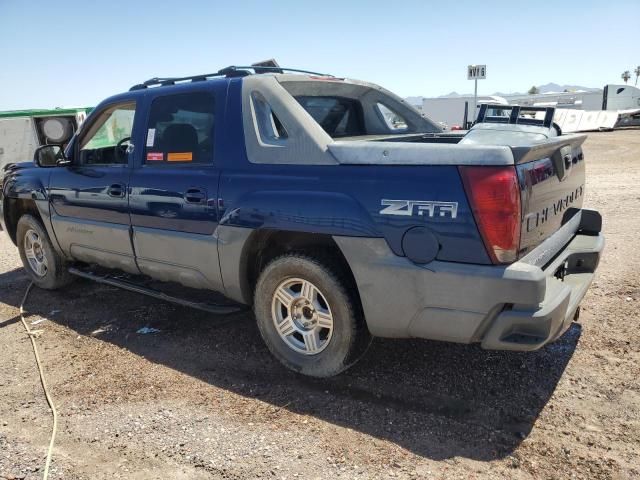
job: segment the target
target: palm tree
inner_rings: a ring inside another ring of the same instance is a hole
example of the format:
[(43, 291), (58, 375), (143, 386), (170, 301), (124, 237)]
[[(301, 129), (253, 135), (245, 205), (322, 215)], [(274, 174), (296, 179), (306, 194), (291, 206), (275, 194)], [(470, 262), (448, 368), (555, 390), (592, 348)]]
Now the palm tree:
[(635, 86), (637, 86), (638, 82), (638, 77), (640, 77), (640, 66), (637, 66), (635, 70), (634, 69), (635, 76), (636, 74)]
[(628, 71), (624, 71), (621, 76), (625, 83), (626, 84), (631, 77), (630, 72)]

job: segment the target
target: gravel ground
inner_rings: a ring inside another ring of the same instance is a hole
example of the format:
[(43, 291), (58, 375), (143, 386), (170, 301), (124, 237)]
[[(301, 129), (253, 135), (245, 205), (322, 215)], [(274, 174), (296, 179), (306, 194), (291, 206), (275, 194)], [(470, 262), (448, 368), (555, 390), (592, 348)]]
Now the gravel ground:
[[(80, 280), (62, 292), (33, 291), (28, 303), (29, 320), (46, 319), (36, 327), (45, 331), (38, 341), (60, 420), (51, 478), (80, 479), (123, 478), (131, 479), (364, 478), (529, 478), (627, 479), (640, 478), (640, 312), (640, 250), (636, 244), (640, 225), (640, 130), (590, 134), (585, 146), (588, 168), (586, 205), (603, 213), (607, 247), (597, 278), (584, 301), (581, 319), (557, 342), (533, 353), (490, 352), (471, 346), (412, 340), (404, 341), (376, 339), (364, 359), (354, 368), (332, 380), (307, 380), (285, 370), (267, 353), (250, 313), (221, 318)], [(27, 285), (15, 247), (2, 234), (0, 258), (0, 478), (40, 478), (51, 428), (51, 419), (38, 377), (31, 347), (19, 319), (17, 306)], [(144, 326), (159, 328), (159, 334), (139, 335), (136, 330)]]

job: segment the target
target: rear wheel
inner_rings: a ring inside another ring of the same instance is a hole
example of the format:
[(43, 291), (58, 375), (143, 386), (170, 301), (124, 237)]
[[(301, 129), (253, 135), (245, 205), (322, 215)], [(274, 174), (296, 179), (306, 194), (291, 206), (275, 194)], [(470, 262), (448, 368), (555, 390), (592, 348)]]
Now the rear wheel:
[(340, 269), (329, 266), (329, 262), (324, 262), (305, 255), (289, 254), (273, 260), (262, 272), (257, 283), (254, 301), (254, 307), (259, 329), (266, 344), (274, 356), (288, 368), (306, 375), (317, 377), (330, 377), (348, 368), (360, 358), (370, 343), (370, 336), (364, 323), (358, 301), (340, 274)]
[(68, 272), (65, 259), (56, 252), (52, 245), (48, 235), (40, 221), (31, 215), (23, 215), (18, 222), (16, 236), (19, 251), (25, 270), (33, 282), (39, 287), (45, 289), (57, 289), (69, 284), (73, 278)]

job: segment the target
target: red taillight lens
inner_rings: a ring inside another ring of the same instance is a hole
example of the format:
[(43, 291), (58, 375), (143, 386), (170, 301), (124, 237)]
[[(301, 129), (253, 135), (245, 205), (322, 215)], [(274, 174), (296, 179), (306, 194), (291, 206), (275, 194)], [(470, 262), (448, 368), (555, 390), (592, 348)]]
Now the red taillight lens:
[(459, 169), (474, 216), (485, 245), (493, 263), (511, 263), (517, 259), (520, 240), (521, 213), (520, 194), (515, 167), (488, 167), (479, 166), (467, 167), (461, 166)]

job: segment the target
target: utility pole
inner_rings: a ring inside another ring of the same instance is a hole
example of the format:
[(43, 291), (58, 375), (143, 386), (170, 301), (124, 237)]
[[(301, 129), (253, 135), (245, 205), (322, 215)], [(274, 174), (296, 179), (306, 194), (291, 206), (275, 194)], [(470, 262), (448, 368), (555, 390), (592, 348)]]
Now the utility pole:
[(478, 81), (477, 76), (474, 80), (474, 97), (473, 116), (473, 120), (475, 121), (477, 114), (477, 89)]

